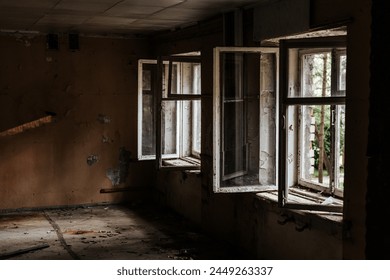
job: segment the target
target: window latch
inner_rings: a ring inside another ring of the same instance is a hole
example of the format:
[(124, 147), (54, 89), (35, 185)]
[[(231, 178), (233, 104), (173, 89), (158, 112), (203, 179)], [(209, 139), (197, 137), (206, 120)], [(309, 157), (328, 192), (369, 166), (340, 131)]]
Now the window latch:
[(335, 109), (332, 109), (331, 112), (331, 125), (334, 126), (335, 124)]

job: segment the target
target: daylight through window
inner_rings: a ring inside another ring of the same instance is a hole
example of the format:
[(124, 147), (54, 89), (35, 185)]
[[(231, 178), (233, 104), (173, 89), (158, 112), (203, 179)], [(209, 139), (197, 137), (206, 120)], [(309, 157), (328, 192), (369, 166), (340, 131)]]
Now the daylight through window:
[(200, 129), (201, 109), (200, 101), (201, 71), (200, 60), (199, 56), (172, 56), (162, 58), (159, 62), (155, 60), (140, 60), (139, 71), (140, 75), (139, 82), (139, 117), (138, 122), (141, 133), (138, 139), (138, 159), (157, 159), (159, 168), (200, 169), (201, 133)]
[[(287, 70), (282, 81), (281, 118), (281, 176), (280, 201), (283, 206), (300, 207), (310, 209), (319, 209), (340, 210), (342, 206), (342, 201), (344, 185), (344, 144), (345, 132), (346, 56), (345, 37), (338, 38), (322, 38), (320, 44), (316, 38), (301, 40), (287, 40), (281, 44), (283, 56), (282, 64)], [(301, 203), (296, 203), (296, 196), (302, 196), (308, 200)], [(295, 195), (293, 200), (291, 194)]]

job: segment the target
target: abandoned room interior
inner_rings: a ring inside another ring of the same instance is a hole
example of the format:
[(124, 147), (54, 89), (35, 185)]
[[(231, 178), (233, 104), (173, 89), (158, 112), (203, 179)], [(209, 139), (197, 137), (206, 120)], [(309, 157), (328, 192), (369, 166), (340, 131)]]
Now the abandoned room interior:
[(385, 218), (390, 213), (386, 203), (390, 192), (387, 176), (388, 148), (383, 135), (389, 127), (386, 116), (388, 100), (389, 63), (388, 33), (384, 28), (388, 11), (378, 1), (360, 0), (58, 0), (29, 1), (0, 0), (0, 258), (5, 259), (330, 259), (380, 259), (389, 257), (390, 242)]

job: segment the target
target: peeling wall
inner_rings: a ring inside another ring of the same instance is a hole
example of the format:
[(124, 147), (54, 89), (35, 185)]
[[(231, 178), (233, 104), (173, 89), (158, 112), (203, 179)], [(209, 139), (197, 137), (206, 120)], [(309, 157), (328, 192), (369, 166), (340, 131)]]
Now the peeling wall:
[[(154, 177), (137, 167), (133, 171), (131, 158), (136, 156), (137, 55), (146, 57), (148, 46), (145, 41), (137, 40), (80, 37), (80, 49), (75, 51), (68, 50), (67, 35), (59, 35), (59, 50), (47, 50), (45, 36), (0, 35), (0, 156), (0, 209), (82, 204), (106, 202), (116, 202), (140, 197), (139, 189), (144, 188), (153, 183), (151, 179), (143, 181), (144, 177)], [(100, 194), (100, 188), (124, 187), (137, 188), (135, 192)], [(12, 132), (14, 128), (19, 128), (19, 133), (3, 135), (4, 131)], [(48, 116), (54, 118), (49, 122), (36, 122)]]

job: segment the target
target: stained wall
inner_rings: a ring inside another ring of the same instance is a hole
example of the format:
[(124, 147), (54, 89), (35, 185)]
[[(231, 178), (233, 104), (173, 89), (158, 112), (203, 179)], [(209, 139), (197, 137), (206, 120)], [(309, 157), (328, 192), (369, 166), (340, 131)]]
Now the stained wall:
[[(142, 40), (80, 37), (78, 50), (71, 51), (68, 47), (68, 38), (66, 34), (59, 35), (59, 50), (47, 49), (46, 36), (31, 33), (29, 34), (1, 34), (0, 39), (0, 143), (0, 209), (24, 208), (109, 202), (116, 202), (139, 197), (143, 189), (149, 187), (153, 182), (153, 176), (144, 176), (142, 165), (133, 166), (136, 155), (137, 81), (137, 56), (142, 56), (148, 51), (149, 45)], [(114, 193), (100, 193), (101, 189), (119, 188), (130, 187), (130, 191)]]

